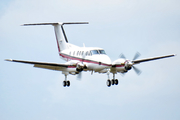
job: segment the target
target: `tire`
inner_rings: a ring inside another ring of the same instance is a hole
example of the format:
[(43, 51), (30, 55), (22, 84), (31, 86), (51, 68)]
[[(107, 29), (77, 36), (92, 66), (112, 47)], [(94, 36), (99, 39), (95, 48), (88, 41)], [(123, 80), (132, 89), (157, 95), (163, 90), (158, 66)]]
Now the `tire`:
[(115, 83), (114, 81), (115, 85), (118, 85), (118, 79), (115, 79)]
[(111, 85), (111, 81), (109, 80), (108, 79), (106, 83), (109, 88)]
[(66, 87), (66, 81), (63, 81), (63, 86)]
[(111, 81), (112, 86), (113, 85), (115, 84), (115, 80), (113, 78)]
[(70, 85), (70, 81), (66, 81), (66, 86), (69, 87)]

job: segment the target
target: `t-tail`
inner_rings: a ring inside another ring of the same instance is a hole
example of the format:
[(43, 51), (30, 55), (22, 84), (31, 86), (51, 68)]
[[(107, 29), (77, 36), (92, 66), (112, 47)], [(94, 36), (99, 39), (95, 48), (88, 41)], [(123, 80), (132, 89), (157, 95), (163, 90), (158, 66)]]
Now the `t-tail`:
[(64, 30), (63, 25), (78, 24), (88, 24), (88, 22), (67, 22), (63, 23), (57, 22), (59, 23), (40, 23), (28, 24), (24, 24), (21, 26), (25, 26), (40, 25), (50, 25), (54, 26), (55, 35), (57, 43), (58, 49), (59, 54), (61, 51), (62, 51), (66, 49), (68, 49), (68, 43), (67, 45), (68, 41), (68, 40), (67, 38)]

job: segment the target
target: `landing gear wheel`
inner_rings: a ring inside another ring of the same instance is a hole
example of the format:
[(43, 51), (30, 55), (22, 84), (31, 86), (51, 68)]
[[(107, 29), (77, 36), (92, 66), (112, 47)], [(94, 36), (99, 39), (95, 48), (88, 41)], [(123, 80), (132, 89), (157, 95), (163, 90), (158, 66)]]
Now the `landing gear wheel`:
[(111, 81), (112, 86), (113, 85), (115, 84), (115, 80), (113, 78)]
[(109, 88), (111, 85), (111, 81), (109, 80), (108, 79), (106, 83)]
[(66, 87), (66, 81), (63, 81), (63, 86)]
[(115, 79), (114, 81), (115, 85), (118, 85), (118, 79)]
[(70, 85), (70, 81), (66, 81), (66, 86), (69, 87)]

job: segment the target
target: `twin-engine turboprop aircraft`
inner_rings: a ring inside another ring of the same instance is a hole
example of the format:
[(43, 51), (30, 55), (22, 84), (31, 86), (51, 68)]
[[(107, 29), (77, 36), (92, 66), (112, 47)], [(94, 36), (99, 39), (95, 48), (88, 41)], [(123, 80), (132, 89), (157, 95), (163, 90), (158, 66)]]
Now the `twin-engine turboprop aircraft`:
[[(55, 33), (58, 49), (59, 54), (61, 58), (68, 62), (60, 64), (59, 63), (39, 62), (30, 61), (18, 60), (6, 59), (6, 61), (17, 62), (23, 63), (32, 64), (36, 67), (41, 68), (53, 70), (60, 71), (65, 75), (65, 79), (63, 83), (64, 88), (65, 86), (69, 87), (70, 85), (70, 81), (66, 79), (69, 74), (81, 76), (81, 72), (86, 71), (102, 73), (107, 73), (108, 77), (108, 79), (106, 83), (109, 88), (112, 85), (118, 85), (118, 79), (115, 79), (115, 74), (120, 73), (124, 73), (128, 72), (132, 67), (138, 75), (142, 72), (133, 65), (135, 65), (144, 62), (175, 56), (175, 54), (168, 55), (164, 56), (141, 59), (137, 60), (137, 58), (141, 55), (137, 52), (133, 60), (127, 60), (123, 54), (121, 54), (119, 59), (118, 59), (111, 63), (111, 59), (107, 56), (105, 52), (102, 48), (92, 47), (79, 47), (69, 43), (68, 42), (63, 26), (63, 25), (76, 24), (89, 24), (86, 22), (70, 22), (68, 23), (46, 23), (28, 24), (24, 24), (21, 26), (40, 25), (50, 25), (54, 26)], [(111, 81), (109, 75), (111, 73), (113, 74), (113, 78)]]

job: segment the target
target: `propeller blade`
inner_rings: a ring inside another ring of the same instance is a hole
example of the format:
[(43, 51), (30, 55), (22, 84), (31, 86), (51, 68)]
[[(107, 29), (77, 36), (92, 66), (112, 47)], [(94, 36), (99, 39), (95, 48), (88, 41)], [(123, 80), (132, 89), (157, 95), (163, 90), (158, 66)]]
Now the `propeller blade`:
[(141, 54), (138, 52), (137, 52), (134, 57), (133, 60), (136, 60)]
[(125, 58), (124, 54), (121, 53), (119, 56), (119, 58), (123, 58), (126, 59), (126, 56)]
[(120, 71), (120, 74), (123, 78), (125, 75), (125, 73), (121, 73)]
[(136, 67), (132, 66), (132, 67), (138, 76), (139, 75), (141, 74), (141, 70)]
[(79, 72), (78, 76), (77, 74), (77, 79), (80, 80), (81, 80), (82, 76), (82, 72)]

